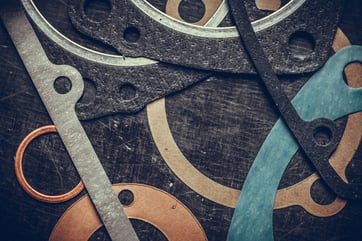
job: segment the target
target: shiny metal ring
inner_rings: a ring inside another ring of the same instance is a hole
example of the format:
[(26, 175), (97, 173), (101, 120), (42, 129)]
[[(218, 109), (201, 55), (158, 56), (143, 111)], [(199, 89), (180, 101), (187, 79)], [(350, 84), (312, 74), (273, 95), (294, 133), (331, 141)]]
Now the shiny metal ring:
[[(41, 31), (51, 40), (64, 49), (82, 58), (93, 62), (115, 66), (140, 66), (159, 63), (158, 62), (145, 58), (124, 58), (124, 56), (107, 54), (92, 50), (81, 45), (71, 40), (62, 34), (51, 25), (40, 12), (33, 0), (21, 0), (24, 8), (28, 15)], [(235, 27), (216, 27), (221, 22), (228, 11), (228, 8), (225, 0), (224, 0), (215, 14), (206, 25), (207, 27), (196, 26), (191, 24), (188, 24), (173, 18), (160, 11), (146, 1), (142, 0), (131, 0), (133, 4), (137, 7), (144, 13), (155, 20), (168, 27), (184, 33), (199, 36), (204, 36), (210, 38), (228, 38), (238, 36), (238, 34)], [(283, 20), (296, 11), (306, 0), (292, 0), (277, 11), (263, 18), (257, 20), (252, 23), (255, 31), (257, 32), (266, 29)]]
[(17, 150), (15, 158), (15, 172), (19, 183), (26, 192), (32, 197), (40, 201), (51, 203), (58, 203), (67, 201), (73, 198), (79, 194), (84, 188), (83, 182), (81, 181), (70, 191), (64, 194), (58, 195), (47, 195), (39, 192), (32, 187), (27, 181), (24, 175), (22, 166), (24, 153), (27, 147), (31, 142), (33, 140), (41, 135), (49, 133), (56, 133), (57, 131), (54, 125), (47, 125), (49, 126), (44, 126), (37, 129), (33, 131), (24, 138), (20, 144)]

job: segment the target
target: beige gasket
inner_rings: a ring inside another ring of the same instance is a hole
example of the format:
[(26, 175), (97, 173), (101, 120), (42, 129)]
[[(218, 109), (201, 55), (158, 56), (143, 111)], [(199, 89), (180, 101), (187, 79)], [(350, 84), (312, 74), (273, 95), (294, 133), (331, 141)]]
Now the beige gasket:
[[(129, 205), (123, 207), (129, 218), (141, 220), (149, 223), (160, 230), (166, 237), (169, 241), (182, 241), (186, 240), (199, 241), (206, 241), (207, 238), (201, 225), (186, 206), (184, 204), (168, 193), (153, 187), (141, 184), (113, 184), (114, 191), (118, 195), (122, 190), (127, 190), (133, 193), (134, 201)], [(71, 206), (62, 216), (54, 228), (50, 236), (49, 241), (87, 241), (95, 231), (102, 226), (102, 224), (88, 196), (89, 195), (85, 195)]]
[(274, 11), (278, 10), (281, 6), (281, 0), (255, 0), (256, 7), (261, 10), (265, 10)]
[(27, 147), (31, 142), (33, 140), (39, 136), (44, 134), (51, 133), (56, 133), (57, 131), (55, 125), (47, 125), (49, 126), (44, 126), (37, 129), (33, 131), (24, 138), (20, 144), (17, 150), (15, 158), (15, 172), (19, 183), (26, 192), (32, 197), (40, 201), (51, 203), (55, 203), (64, 202), (74, 197), (80, 193), (84, 188), (83, 182), (81, 181), (71, 190), (65, 194), (57, 195), (47, 195), (39, 192), (32, 187), (27, 181), (24, 175), (22, 167), (24, 153)]
[[(220, 184), (212, 180), (203, 174), (190, 163), (183, 154), (177, 145), (173, 137), (167, 120), (167, 116), (165, 108), (165, 99), (163, 98), (147, 105), (147, 113), (149, 125), (154, 141), (162, 157), (173, 172), (188, 186), (196, 192), (208, 199), (225, 206), (231, 207), (235, 207), (240, 191)], [(295, 193), (295, 190), (301, 190), (305, 189), (309, 191), (312, 185), (318, 178), (313, 174), (305, 180), (287, 188), (279, 190), (276, 197), (275, 209), (296, 205), (302, 206), (307, 211), (316, 216), (325, 217), (333, 215), (337, 213), (344, 208), (346, 201), (337, 198), (331, 203), (327, 205), (320, 205), (313, 200), (310, 194), (302, 197), (290, 199), (291, 193)], [(330, 163), (341, 177), (345, 177), (344, 171), (354, 155), (361, 140), (361, 130), (362, 112), (348, 116), (345, 132), (340, 142), (338, 147), (330, 159)], [(345, 70), (349, 85), (354, 86), (360, 86), (361, 82), (358, 78), (361, 74), (361, 64), (351, 64)], [(349, 45), (349, 41), (340, 29), (338, 29), (333, 47), (336, 52), (342, 46)], [(286, 194), (289, 198), (285, 198)]]
[[(214, 14), (219, 7), (223, 1), (224, 0), (202, 0), (203, 3), (205, 7), (205, 12), (202, 18), (198, 21), (192, 24), (199, 25), (205, 25)], [(179, 20), (184, 21), (181, 17), (179, 13), (179, 7), (182, 1), (183, 0), (168, 0), (166, 4), (166, 11), (167, 15)]]

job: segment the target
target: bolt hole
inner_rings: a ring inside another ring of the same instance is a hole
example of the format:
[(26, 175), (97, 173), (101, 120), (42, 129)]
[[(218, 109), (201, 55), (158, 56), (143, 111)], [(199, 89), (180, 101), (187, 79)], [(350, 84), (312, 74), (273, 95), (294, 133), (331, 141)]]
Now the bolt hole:
[(140, 37), (140, 33), (139, 29), (133, 26), (129, 27), (128, 27), (124, 30), (123, 37), (127, 42), (134, 43), (138, 41)]
[(317, 145), (324, 146), (328, 146), (330, 143), (332, 139), (332, 132), (329, 127), (323, 126), (317, 126), (319, 127), (315, 128), (313, 135), (314, 140)]
[(205, 6), (202, 0), (182, 0), (179, 6), (179, 14), (182, 19), (187, 22), (191, 23), (195, 23), (202, 19), (205, 13)]
[(335, 199), (336, 197), (333, 193), (321, 180), (317, 180), (312, 184), (310, 192), (311, 194), (312, 199), (317, 203), (321, 205), (328, 205), (332, 203)]
[(129, 83), (127, 83), (120, 86), (119, 89), (120, 96), (122, 100), (129, 100), (133, 99), (136, 95), (137, 94), (137, 90), (136, 87)]
[(350, 63), (349, 63), (344, 67), (343, 76), (344, 80), (346, 84), (353, 88), (357, 88), (362, 86), (361, 85), (359, 82), (360, 76), (362, 71), (362, 67), (361, 62), (355, 61)]
[(315, 40), (313, 36), (309, 33), (304, 31), (297, 31), (290, 36), (288, 43), (288, 47), (290, 52), (292, 56), (298, 59), (303, 60), (309, 56), (311, 55), (315, 48)]
[(131, 205), (134, 201), (134, 195), (132, 191), (125, 189), (127, 190), (122, 190), (118, 195), (118, 197), (122, 205), (127, 206)]
[(69, 93), (72, 87), (72, 83), (70, 79), (66, 77), (60, 76), (62, 77), (58, 77), (54, 82), (53, 86), (56, 92), (60, 94), (64, 94)]
[(86, 0), (84, 4), (84, 11), (88, 18), (89, 18), (96, 22), (99, 22), (106, 18), (110, 13), (112, 9), (112, 6), (110, 0)]

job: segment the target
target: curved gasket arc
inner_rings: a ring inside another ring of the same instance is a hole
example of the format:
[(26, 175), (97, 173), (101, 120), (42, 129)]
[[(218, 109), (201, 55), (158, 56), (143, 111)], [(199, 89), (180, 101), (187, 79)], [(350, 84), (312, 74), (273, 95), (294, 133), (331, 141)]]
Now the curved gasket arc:
[[(244, 183), (232, 220), (228, 235), (228, 241), (245, 240), (255, 241), (259, 240), (274, 241), (272, 223), (274, 202), (278, 186), (281, 178), (291, 159), (298, 149), (298, 145), (283, 121), (279, 119), (274, 126), (259, 151)], [(336, 119), (362, 110), (362, 88), (351, 88), (344, 82), (343, 75), (344, 68), (349, 64), (355, 62), (362, 62), (362, 46), (349, 46), (340, 50), (329, 59), (323, 68), (313, 75), (311, 79), (305, 84), (292, 101), (298, 112), (304, 120), (310, 120), (322, 117)], [(314, 109), (309, 107), (313, 105)]]
[[(189, 162), (178, 147), (173, 137), (167, 121), (165, 106), (165, 99), (163, 98), (152, 103), (147, 106), (147, 112), (150, 129), (155, 142), (158, 149), (163, 158), (176, 175), (187, 185), (201, 195), (217, 203), (230, 207), (235, 207), (237, 201), (240, 193), (239, 190), (224, 186), (212, 180), (204, 175)], [(344, 208), (346, 201), (338, 198), (328, 205), (321, 205), (315, 202), (307, 191), (315, 181), (319, 179), (318, 175), (314, 174), (300, 182), (287, 188), (278, 191), (274, 208), (276, 209), (296, 205), (302, 206), (305, 210), (314, 215), (321, 217), (333, 216)], [(337, 151), (331, 157), (330, 161), (343, 159), (343, 163), (336, 164), (332, 164), (340, 176), (344, 176), (344, 171), (346, 166), (353, 156), (355, 151), (354, 146), (358, 145), (360, 138), (358, 137), (359, 133), (348, 128), (346, 128), (354, 125), (362, 120), (361, 113), (357, 113), (348, 117), (348, 119), (345, 132)], [(337, 51), (342, 47), (350, 44), (348, 40), (341, 30), (338, 29), (333, 47)], [(309, 195), (297, 198), (287, 200), (285, 196), (293, 197), (292, 193), (301, 192)], [(347, 75), (349, 84), (358, 85), (359, 79)], [(360, 70), (355, 68), (347, 71), (346, 74), (352, 75)], [(351, 147), (344, 150), (346, 146), (346, 141)]]
[[(128, 218), (141, 220), (151, 224), (164, 234), (168, 240), (173, 241), (193, 240), (194, 241), (207, 241), (206, 235), (201, 225), (189, 209), (180, 201), (169, 193), (149, 185), (131, 183), (113, 184), (114, 192), (119, 195), (122, 191), (130, 191), (134, 196), (133, 202), (128, 205), (123, 205)], [(48, 241), (83, 241), (88, 240), (95, 231), (103, 225), (93, 207), (88, 195), (85, 195), (66, 210), (53, 229)]]
[[(207, 25), (209, 27), (199, 26), (181, 21), (170, 17), (164, 13), (160, 11), (154, 11), (158, 10), (152, 5), (146, 1), (142, 0), (129, 0), (146, 15), (154, 19), (166, 27), (180, 32), (186, 34), (193, 35), (198, 37), (219, 38), (223, 38), (238, 37), (239, 35), (235, 27), (224, 27), (220, 28), (214, 27)], [(269, 15), (265, 17), (252, 22), (252, 25), (255, 32), (258, 32), (266, 29), (282, 21), (290, 15), (294, 13), (297, 9), (303, 5), (306, 0), (292, 0), (286, 4), (278, 10)], [(225, 0), (224, 0), (220, 7), (224, 11), (228, 12), (229, 11)]]
[[(60, 46), (70, 52), (82, 58), (93, 62), (115, 66), (121, 66), (125, 67), (146, 65), (155, 64), (158, 62), (145, 58), (124, 58), (123, 56), (107, 54), (92, 50), (76, 43), (62, 34), (51, 25), (40, 12), (33, 1), (34, 0), (21, 0), (25, 10), (32, 20), (45, 35)], [(226, 27), (218, 28), (216, 27), (220, 22), (228, 11), (225, 0), (223, 2), (220, 7), (216, 12), (219, 17), (213, 16), (206, 25), (207, 27), (202, 27), (189, 24), (183, 22), (172, 18), (161, 12), (147, 2), (142, 0), (132, 0), (132, 3), (139, 7), (141, 11), (146, 12), (148, 16), (155, 18), (155, 20), (164, 24), (169, 24), (169, 27), (173, 27), (177, 30), (189, 34), (193, 34), (210, 37), (211, 38), (225, 38), (238, 36), (238, 34), (235, 27)], [(283, 20), (299, 8), (306, 0), (293, 0), (274, 13), (267, 16), (252, 23), (253, 27), (256, 32), (266, 29), (275, 24)]]

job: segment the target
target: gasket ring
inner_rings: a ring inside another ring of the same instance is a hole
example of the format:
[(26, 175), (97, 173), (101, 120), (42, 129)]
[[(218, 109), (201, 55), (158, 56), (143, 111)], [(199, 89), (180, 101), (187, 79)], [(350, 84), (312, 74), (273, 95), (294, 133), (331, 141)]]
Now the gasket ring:
[(31, 142), (36, 138), (42, 135), (49, 133), (57, 133), (56, 127), (53, 125), (48, 125), (39, 128), (33, 131), (24, 138), (20, 144), (17, 150), (15, 158), (15, 171), (17, 179), (22, 188), (33, 198), (43, 202), (52, 203), (58, 203), (67, 201), (73, 198), (79, 194), (84, 188), (83, 182), (81, 180), (73, 189), (66, 193), (58, 195), (47, 195), (40, 192), (34, 189), (27, 181), (24, 175), (22, 166), (24, 154), (26, 149)]
[[(181, 241), (185, 240), (200, 241), (207, 241), (206, 235), (200, 223), (189, 209), (180, 201), (169, 193), (155, 187), (143, 184), (133, 183), (123, 183), (119, 184), (113, 184), (113, 188), (117, 196), (121, 191), (130, 191), (134, 196), (134, 200), (128, 205), (124, 205), (124, 210), (129, 218), (143, 221), (152, 225), (156, 228), (170, 241)], [(89, 239), (93, 233), (97, 231), (102, 225), (97, 213), (93, 206), (91, 201), (88, 195), (84, 195), (64, 212), (53, 229), (48, 241), (85, 241)]]

